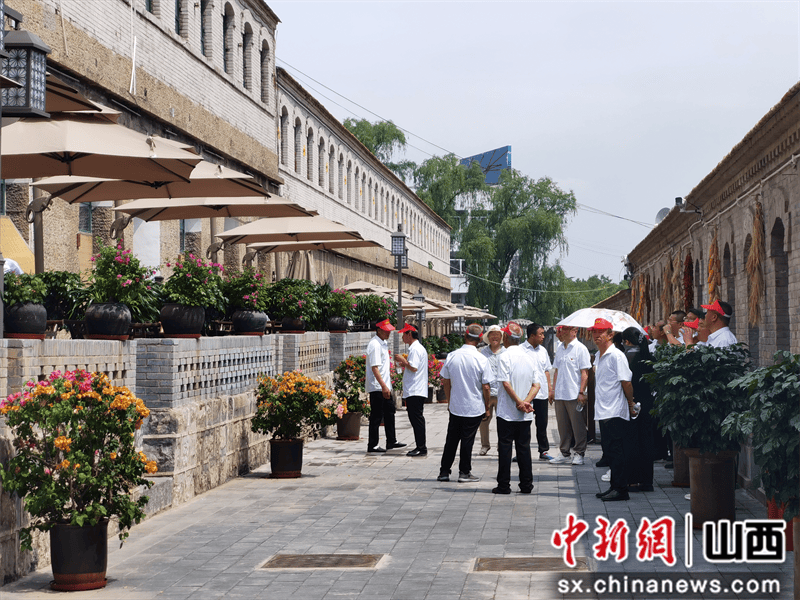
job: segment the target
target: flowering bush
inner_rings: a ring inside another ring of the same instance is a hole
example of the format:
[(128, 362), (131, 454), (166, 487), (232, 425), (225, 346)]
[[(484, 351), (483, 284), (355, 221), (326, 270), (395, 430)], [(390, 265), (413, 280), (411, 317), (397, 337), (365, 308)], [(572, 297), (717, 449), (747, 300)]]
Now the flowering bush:
[(43, 304), (47, 291), (47, 287), (43, 280), (37, 275), (25, 274), (18, 275), (12, 272), (6, 272), (4, 280), (4, 293), (2, 298), (4, 306), (8, 307), (19, 303), (30, 302), (38, 304)]
[(311, 379), (298, 371), (291, 371), (277, 377), (260, 377), (257, 390), (257, 410), (251, 424), (252, 431), (266, 434), (271, 433), (274, 439), (295, 439), (300, 437), (302, 427), (307, 424), (331, 425), (348, 410), (344, 402), (334, 397), (333, 392), (327, 388), (323, 381)]
[(354, 316), (354, 322), (369, 324), (383, 320), (388, 318), (392, 324), (396, 325), (396, 321), (397, 305), (395, 301), (375, 294), (368, 294), (356, 296), (356, 306)]
[(163, 288), (165, 299), (169, 302), (190, 306), (213, 308), (220, 311), (224, 310), (225, 299), (222, 290), (223, 283), (222, 278), (223, 266), (217, 263), (206, 262), (190, 253), (186, 253), (173, 264), (166, 263), (167, 267), (173, 267), (173, 273), (164, 284)]
[(94, 270), (90, 273), (88, 293), (91, 301), (96, 303), (117, 302), (127, 305), (131, 312), (133, 322), (151, 322), (156, 320), (160, 309), (158, 293), (153, 290), (151, 278), (155, 270), (143, 266), (130, 250), (123, 250), (121, 242), (116, 246), (102, 246), (99, 253), (91, 258), (94, 263)]
[(11, 395), (0, 403), (0, 410), (12, 432), (16, 454), (5, 467), (0, 466), (0, 476), (4, 490), (24, 498), (25, 509), (32, 515), (31, 525), (21, 530), (21, 549), (31, 549), (31, 530), (47, 530), (57, 523), (67, 523), (78, 526), (91, 525), (114, 516), (118, 517), (121, 540), (128, 536), (127, 529), (142, 520), (148, 498), (143, 496), (134, 501), (131, 494), (138, 485), (152, 486), (143, 474), (157, 472), (156, 463), (134, 448), (134, 433), (149, 414), (148, 408), (125, 387), (112, 386), (105, 374), (79, 370), (63, 372), (55, 371), (44, 381), (28, 381), (23, 391)]
[(266, 296), (263, 292), (265, 283), (263, 275), (251, 267), (247, 267), (242, 272), (228, 273), (223, 286), (223, 291), (230, 309), (242, 308), (241, 309), (262, 311), (266, 310)]
[(428, 382), (429, 386), (437, 387), (441, 387), (442, 381), (440, 373), (444, 362), (437, 359), (433, 354), (429, 354), (428, 361)]
[(342, 289), (334, 289), (327, 294), (327, 310), (329, 316), (340, 317), (348, 319), (352, 318), (353, 312), (357, 305), (355, 295), (348, 290)]
[(348, 412), (359, 412), (365, 415), (370, 414), (370, 406), (365, 395), (366, 361), (366, 355), (348, 357), (338, 365), (334, 371), (334, 385), (337, 396), (344, 401)]
[(266, 286), (264, 291), (266, 298), (265, 302), (266, 310), (273, 320), (285, 318), (299, 318), (305, 321), (308, 329), (321, 331), (325, 329), (325, 325), (322, 321), (322, 312), (319, 300), (319, 286), (311, 281), (296, 279), (284, 279)]

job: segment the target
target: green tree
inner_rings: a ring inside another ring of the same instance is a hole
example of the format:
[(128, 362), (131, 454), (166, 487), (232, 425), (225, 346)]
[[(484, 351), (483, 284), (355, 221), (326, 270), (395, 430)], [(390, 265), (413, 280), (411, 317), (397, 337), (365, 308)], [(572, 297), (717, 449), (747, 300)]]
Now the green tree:
[[(488, 305), (491, 312), (505, 318), (526, 310), (522, 305), (531, 301), (523, 289), (535, 290), (550, 289), (564, 282), (563, 271), (546, 265), (548, 255), (554, 250), (567, 247), (564, 231), (568, 218), (576, 211), (576, 201), (573, 193), (563, 191), (549, 178), (532, 179), (512, 170), (501, 172), (499, 185), (490, 190), (488, 207), (472, 209), (468, 223), (463, 230), (459, 253), (465, 260), (466, 271), (480, 278), (471, 278), (467, 302)], [(507, 286), (497, 285), (506, 280)]]
[(391, 161), (396, 152), (405, 152), (407, 144), (405, 134), (392, 121), (379, 121), (372, 123), (364, 119), (357, 120), (350, 118), (344, 120), (343, 125), (379, 160), (400, 178), (407, 181), (412, 175), (417, 165), (412, 161), (404, 160), (397, 162)]

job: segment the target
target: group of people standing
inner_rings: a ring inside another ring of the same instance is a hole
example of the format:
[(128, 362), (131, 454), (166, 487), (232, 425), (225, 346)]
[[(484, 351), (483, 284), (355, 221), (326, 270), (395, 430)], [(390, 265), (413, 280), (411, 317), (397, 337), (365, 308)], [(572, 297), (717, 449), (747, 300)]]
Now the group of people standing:
[[(552, 364), (544, 345), (544, 327), (534, 322), (525, 329), (512, 321), (504, 328), (494, 324), (485, 331), (478, 323), (467, 326), (462, 347), (449, 354), (441, 370), (442, 386), (449, 405), (449, 422), (437, 480), (449, 482), (457, 451), (459, 455), (458, 483), (480, 481), (472, 472), (472, 452), (476, 435), (480, 431), (481, 455), (486, 455), (491, 448), (489, 424), (496, 415), (498, 464), (496, 494), (511, 494), (511, 462), (518, 462), (520, 494), (533, 491), (531, 428), (535, 422), (538, 460), (556, 464), (584, 465), (587, 442), (586, 408), (588, 397), (589, 370), (595, 368), (595, 418), (599, 423), (604, 458), (596, 464), (611, 467), (603, 480), (611, 480), (609, 489), (596, 495), (605, 502), (629, 500), (629, 491), (652, 491), (657, 428), (650, 414), (654, 398), (644, 378), (659, 344), (705, 344), (719, 347), (737, 343), (728, 326), (733, 311), (729, 304), (718, 300), (695, 311), (692, 320), (679, 310), (651, 329), (652, 341), (636, 326), (616, 334), (610, 321), (598, 318), (589, 330), (597, 347), (594, 363), (586, 346), (577, 339), (577, 327), (557, 327), (556, 334), (559, 341)], [(395, 405), (391, 392), (391, 363), (386, 341), (394, 328), (388, 320), (377, 323), (376, 332), (367, 349), (366, 385), (371, 407), (367, 452), (381, 452), (406, 446), (395, 438)], [(399, 331), (409, 348), (407, 356), (397, 355), (394, 362), (403, 369), (403, 395), (416, 444), (408, 456), (427, 456), (424, 410), (428, 384), (428, 356), (413, 325), (406, 325)], [(553, 405), (560, 439), (558, 450), (552, 457), (547, 434), (548, 404)], [(381, 420), (386, 430), (386, 449), (378, 445)]]

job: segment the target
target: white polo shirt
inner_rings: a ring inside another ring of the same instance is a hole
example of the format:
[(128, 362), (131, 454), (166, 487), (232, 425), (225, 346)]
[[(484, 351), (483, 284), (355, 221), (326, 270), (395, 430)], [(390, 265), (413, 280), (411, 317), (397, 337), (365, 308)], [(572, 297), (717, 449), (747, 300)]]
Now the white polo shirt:
[(520, 347), (527, 352), (531, 354), (537, 367), (537, 381), (540, 383), (541, 387), (535, 398), (538, 399), (547, 399), (549, 391), (546, 374), (552, 367), (548, 352), (541, 344), (535, 348), (526, 340)]
[(580, 391), (581, 370), (591, 368), (591, 360), (588, 350), (584, 344), (576, 339), (566, 345), (562, 345), (557, 349), (552, 367), (558, 370), (554, 394), (554, 400), (576, 400)]
[(407, 359), (409, 364), (417, 370), (415, 372), (408, 368), (404, 369), (403, 378), (403, 398), (407, 398), (411, 396), (418, 396), (427, 397), (428, 393), (428, 354), (418, 339), (414, 341), (409, 347), (408, 355)]
[(502, 344), (497, 353), (492, 352), (491, 347), (488, 345), (480, 349), (479, 352), (488, 359), (493, 375), (493, 380), (490, 384), (490, 395), (497, 398), (500, 385), (498, 379), (499, 357), (507, 350)]
[(372, 366), (378, 366), (380, 375), (385, 385), (391, 389), (392, 385), (391, 378), (391, 367), (387, 341), (382, 339), (375, 335), (370, 341), (367, 348), (366, 357), (366, 383), (365, 388), (367, 393), (381, 391), (382, 389), (372, 371)]
[(631, 381), (632, 373), (629, 367), (627, 358), (623, 352), (618, 349), (612, 344), (601, 356), (598, 351), (595, 367), (595, 420), (603, 420), (617, 417), (630, 421), (629, 408), (620, 381)]
[(524, 400), (533, 385), (538, 382), (537, 374), (539, 370), (532, 354), (518, 346), (510, 346), (500, 358), (499, 365), (499, 379), (501, 383), (498, 395), (497, 416), (507, 421), (532, 421), (535, 413), (524, 413), (518, 409), (515, 402), (509, 395), (501, 382), (509, 382), (512, 388), (519, 398)]
[(450, 413), (456, 416), (470, 417), (483, 416), (486, 411), (483, 395), (482, 385), (491, 383), (494, 377), (488, 359), (479, 352), (476, 347), (465, 343), (461, 348), (449, 354), (441, 370), (441, 378), (450, 380), (451, 386), (449, 409)]
[(738, 343), (738, 341), (735, 336), (727, 326), (726, 326), (710, 334), (706, 342), (698, 342), (698, 345), (712, 346), (718, 348), (726, 347)]

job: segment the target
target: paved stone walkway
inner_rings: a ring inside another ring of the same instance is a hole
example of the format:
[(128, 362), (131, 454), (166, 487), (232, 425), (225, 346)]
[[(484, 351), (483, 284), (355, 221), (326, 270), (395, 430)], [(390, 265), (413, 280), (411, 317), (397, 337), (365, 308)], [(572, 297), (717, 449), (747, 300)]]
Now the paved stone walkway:
[[(607, 470), (593, 466), (600, 456), (599, 445), (590, 445), (585, 466), (555, 465), (534, 461), (534, 494), (492, 495), (497, 465), (495, 448), (485, 457), (474, 455), (473, 471), (482, 481), (470, 484), (436, 482), (447, 420), (447, 405), (425, 405), (430, 449), (427, 458), (406, 458), (406, 448), (381, 455), (365, 454), (366, 442), (342, 442), (325, 438), (306, 444), (303, 477), (295, 480), (269, 479), (269, 465), (137, 525), (122, 549), (110, 539), (108, 586), (102, 590), (72, 593), (69, 597), (125, 600), (238, 598), (324, 600), (360, 598), (365, 600), (552, 599), (566, 597), (559, 592), (556, 581), (562, 574), (512, 571), (476, 571), (477, 558), (544, 557), (556, 559), (563, 554), (549, 544), (554, 530), (564, 528), (568, 512), (586, 518), (591, 529), (576, 546), (576, 554), (587, 559), (589, 570), (619, 577), (645, 572), (666, 574), (748, 572), (757, 578), (767, 572), (781, 572), (785, 581), (779, 598), (791, 598), (792, 553), (781, 566), (714, 565), (703, 562), (699, 533), (693, 535), (694, 566), (688, 570), (684, 563), (683, 516), (690, 506), (683, 489), (670, 487), (671, 473), (656, 463), (657, 490), (632, 496), (631, 501), (603, 504), (594, 494), (608, 487), (599, 478)], [(635, 532), (642, 517), (653, 519), (671, 515), (676, 521), (677, 565), (668, 568), (661, 560), (643, 564), (635, 560)], [(264, 569), (261, 565), (277, 554), (384, 554), (375, 569)], [(631, 529), (629, 558), (621, 563), (593, 560), (590, 554), (596, 515), (626, 519)], [(48, 567), (0, 589), (0, 599), (53, 597), (48, 585), (52, 575)], [(765, 518), (765, 508), (737, 489), (737, 518)], [(398, 412), (398, 438), (413, 448), (413, 435), (404, 412)], [(674, 596), (622, 592), (600, 597), (617, 598), (670, 598)], [(554, 413), (550, 412), (550, 444), (557, 440)], [(516, 465), (512, 470), (512, 488), (516, 488)], [(707, 597), (734, 598), (734, 594)]]

